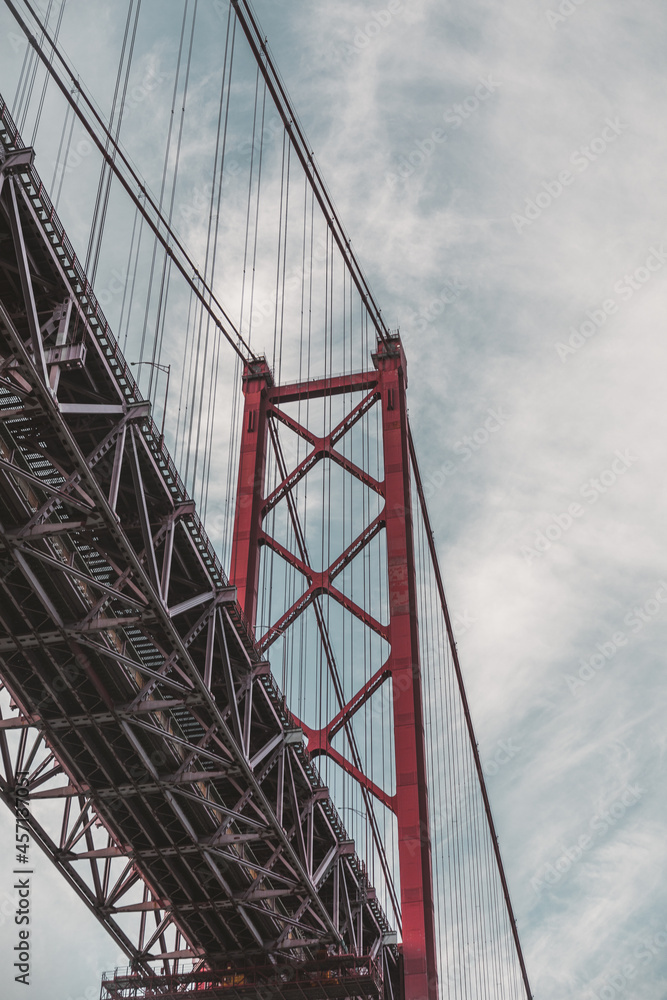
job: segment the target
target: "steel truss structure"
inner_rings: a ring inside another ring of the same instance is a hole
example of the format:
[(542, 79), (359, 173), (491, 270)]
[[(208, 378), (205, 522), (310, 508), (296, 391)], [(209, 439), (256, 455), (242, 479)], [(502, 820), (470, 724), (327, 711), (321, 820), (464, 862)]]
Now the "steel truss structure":
[(302, 1000), (306, 997), (328, 1000), (351, 997), (383, 997), (383, 977), (380, 964), (369, 959), (360, 959), (353, 956), (339, 956), (290, 966), (256, 966), (224, 971), (177, 972), (165, 975), (137, 977), (132, 970), (118, 970), (103, 977), (101, 1000), (138, 1000), (148, 995), (169, 999), (180, 997), (192, 989), (196, 994), (196, 1000), (213, 1000), (222, 996), (231, 1000), (257, 1000)]
[[(262, 967), (321, 962), (346, 955), (369, 961), (374, 974), (356, 973), (357, 995), (392, 994), (399, 956), (387, 920), (304, 743), (225, 575), (117, 344), (4, 104), (0, 98), (0, 673), (13, 711), (0, 721), (0, 795), (12, 806), (18, 770), (29, 772), (32, 836), (132, 961), (131, 992), (111, 996), (144, 996), (157, 961), (164, 973), (175, 977), (184, 958), (197, 968)], [(38, 818), (41, 800), (48, 802), (49, 823)], [(321, 981), (311, 978), (313, 995), (323, 995)], [(298, 995), (309, 994), (305, 976)]]
[[(253, 629), (256, 621), (261, 546), (268, 546), (302, 575), (306, 589), (278, 620), (269, 624), (258, 645), (266, 650), (313, 604), (325, 654), (335, 675), (329, 640), (318, 599), (326, 594), (390, 644), (390, 657), (345, 704), (338, 685), (339, 710), (323, 729), (314, 730), (293, 715), (294, 724), (307, 734), (310, 754), (326, 754), (396, 815), (398, 831), (405, 996), (437, 998), (438, 986), (430, 838), (410, 482), (410, 459), (406, 401), (407, 365), (399, 337), (378, 341), (373, 371), (275, 386), (265, 360), (247, 364), (244, 376), (245, 407), (241, 445), (232, 570), (241, 605)], [(323, 459), (334, 462), (384, 499), (384, 508), (327, 568), (318, 572), (312, 567), (291, 491)], [(363, 772), (350, 724), (352, 718), (390, 677), (392, 682), (393, 719), (397, 790), (391, 796)], [(386, 537), (390, 622), (385, 626), (335, 586), (335, 580), (382, 530)], [(376, 405), (381, 408), (384, 479), (381, 483), (335, 448), (338, 442)], [(363, 395), (329, 434), (318, 437), (282, 409), (287, 404), (344, 395)], [(264, 519), (282, 499), (286, 499), (299, 554), (283, 546), (263, 528)], [(285, 425), (312, 449), (289, 474), (284, 464), (275, 422)], [(283, 479), (267, 496), (264, 489), (269, 438)], [(332, 740), (344, 728), (354, 757), (351, 761), (333, 747)]]

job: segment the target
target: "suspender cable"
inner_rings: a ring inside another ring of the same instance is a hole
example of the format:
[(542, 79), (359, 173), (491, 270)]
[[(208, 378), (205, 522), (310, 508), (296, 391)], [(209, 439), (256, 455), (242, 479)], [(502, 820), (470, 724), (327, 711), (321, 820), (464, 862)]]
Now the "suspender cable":
[[(241, 291), (239, 328), (243, 329), (243, 320), (247, 274), (247, 265), (250, 228), (250, 223), (254, 168), (254, 166), (259, 88), (259, 67), (257, 67), (255, 83), (255, 92), (253, 112), (252, 137), (250, 161), (248, 176), (248, 186), (243, 263)], [(248, 331), (250, 335), (252, 316), (252, 302), (249, 313)], [(255, 218), (255, 254), (257, 242), (257, 222)], [(264, 110), (262, 110), (262, 121), (261, 128), (263, 132), (264, 120)], [(257, 212), (259, 207), (259, 199), (257, 199)]]
[(28, 46), (24, 55), (12, 107), (12, 112), (18, 128), (19, 124), (19, 120), (22, 115), (23, 95), (24, 95), (28, 72), (32, 65), (35, 55), (34, 51)]
[(415, 478), (424, 525), (439, 597), (449, 640), (459, 693), (464, 713), (467, 731), (471, 747), (495, 857), (512, 934), (520, 967), (527, 1000), (533, 1000), (511, 901), (486, 785), (481, 760), (475, 738), (474, 730), (448, 608), (427, 507), (413, 439), (408, 426), (408, 439), (411, 463)]
[[(34, 147), (36, 139), (48, 87), (50, 76), (48, 71), (45, 77), (41, 95), (37, 111), (30, 145)], [(54, 36), (54, 38), (57, 42), (65, 10), (66, 0), (62, 0), (58, 16)], [(54, 58), (52, 53), (51, 60)]]
[[(186, 439), (185, 426), (187, 418), (189, 383), (192, 373), (192, 352), (190, 352), (188, 374), (181, 377), (180, 382), (177, 416), (177, 423), (175, 435), (176, 447), (180, 446), (180, 453), (178, 457), (179, 466), (182, 465)], [(185, 374), (188, 364), (188, 347), (190, 326), (195, 304), (192, 289), (189, 298), (187, 318), (185, 326), (187, 334), (183, 344), (182, 370)], [(185, 397), (185, 406), (182, 404)], [(238, 358), (235, 359), (238, 365)]]
[[(30, 44), (47, 67), (58, 87), (88, 132), (100, 152), (107, 160), (121, 184), (143, 215), (146, 221), (198, 299), (242, 361), (249, 357), (253, 360), (257, 359), (210, 288), (202, 281), (202, 290), (191, 275), (198, 275), (197, 268), (120, 146), (115, 141), (108, 127), (88, 96), (80, 88), (75, 75), (68, 65), (48, 32), (43, 28), (45, 38), (54, 51), (55, 58), (62, 66), (65, 73), (75, 86), (87, 108), (85, 113), (71, 95), (66, 84), (54, 66), (48, 64), (48, 59), (12, 0), (4, 0)], [(116, 157), (111, 161), (105, 147), (105, 141), (94, 132), (93, 121), (110, 142)], [(39, 27), (43, 27), (29, 0), (23, 0)], [(119, 160), (131, 179), (125, 177), (119, 166)], [(219, 312), (220, 316), (213, 310), (213, 304)]]
[[(205, 270), (205, 276), (213, 287), (216, 270), (219, 232), (228, 122), (231, 88), (229, 84), (225, 93), (225, 83), (231, 14), (230, 9), (227, 25), (218, 121), (211, 196)], [(205, 470), (204, 474), (205, 490), (203, 508), (204, 516), (208, 505), (210, 474), (213, 452), (215, 417), (219, 383), (217, 377), (221, 344), (218, 336), (215, 347), (216, 351), (215, 374), (213, 381), (213, 396), (205, 446)], [(209, 248), (214, 219), (210, 274), (206, 269), (208, 265)], [(235, 399), (239, 399), (239, 385), (238, 372), (234, 384)], [(224, 124), (222, 128), (222, 143), (220, 147), (220, 139), (223, 111), (226, 102)], [(234, 461), (230, 460), (229, 467), (234, 466)], [(217, 176), (217, 200), (215, 195), (216, 184)], [(239, 367), (237, 357), (235, 368)], [(241, 320), (238, 328), (242, 330)], [(248, 345), (251, 337), (248, 333)]]
[(331, 197), (328, 192), (283, 84), (281, 80), (248, 0), (231, 0), (238, 19), (265, 78), (267, 85), (294, 149), (308, 178), (332, 236), (343, 258), (381, 340), (386, 343), (389, 339), (389, 331), (381, 317), (381, 312), (374, 298), (360, 265), (350, 247), (350, 242), (341, 223)]
[[(53, 203), (56, 210), (58, 206), (69, 155), (72, 137), (76, 116), (72, 113), (70, 122), (70, 117), (71, 109), (69, 104), (66, 109), (60, 141), (54, 166), (54, 170), (50, 188)], [(66, 134), (69, 126), (69, 134), (65, 142)], [(58, 180), (58, 188), (56, 192), (56, 182)], [(60, 177), (58, 178), (58, 173), (60, 167)]]
[[(177, 99), (181, 65), (187, 19), (189, 0), (185, 0), (180, 34), (179, 45), (172, 98), (172, 102), (164, 154), (162, 173), (158, 204), (160, 211), (162, 211), (169, 164), (175, 110)], [(146, 336), (147, 333), (158, 246), (158, 238), (154, 239), (148, 283), (148, 292), (145, 305), (142, 333), (139, 355), (139, 360), (143, 361)], [(181, 123), (184, 115), (189, 69), (188, 65), (182, 100)], [(149, 384), (149, 396), (152, 386), (153, 367), (156, 356), (152, 355), (151, 378)], [(165, 254), (163, 263), (165, 268), (169, 254)], [(167, 218), (168, 224), (171, 225), (171, 218)], [(191, 32), (194, 33), (194, 21)]]
[[(376, 817), (371, 793), (364, 786), (360, 786), (366, 812), (387, 885), (393, 909), (399, 929), (401, 925), (400, 906)], [(322, 640), (319, 649), (326, 660), (339, 709), (344, 707), (345, 699), (326, 621), (322, 610), (321, 597), (317, 596), (313, 602), (318, 628)], [(290, 490), (285, 494), (289, 516), (293, 526), (299, 556), (307, 565), (312, 565), (309, 555), (305, 536)], [(278, 435), (272, 420), (268, 422), (269, 432), (277, 462), (278, 472), (282, 480), (286, 479), (287, 471)], [(361, 760), (351, 721), (346, 719), (344, 728), (355, 767), (362, 771)], [(319, 726), (322, 722), (320, 717)]]
[[(171, 193), (167, 218), (170, 226), (172, 225), (174, 207), (182, 148), (182, 144), (193, 49), (198, 6), (198, 0), (195, 0), (192, 20), (180, 119), (175, 158), (171, 183)], [(161, 283), (153, 342), (151, 374), (151, 388), (157, 373), (156, 362), (160, 363), (169, 291), (169, 280), (171, 269), (171, 259), (166, 254), (163, 260)], [(208, 244), (203, 276), (207, 279)], [(165, 160), (165, 176), (167, 166), (168, 150)]]
[(135, 238), (137, 234), (137, 224), (139, 220), (139, 211), (135, 206), (135, 212), (127, 262), (126, 275), (132, 275), (128, 293), (128, 281), (124, 282), (118, 330), (120, 339), (125, 313), (126, 301), (128, 305), (126, 326), (122, 349), (125, 351), (129, 329), (129, 323), (137, 272), (143, 224), (143, 217), (141, 220), (136, 245), (136, 255), (133, 269), (132, 260), (135, 250)]
[[(283, 133), (283, 140), (281, 170), (281, 180), (279, 210), (279, 223), (277, 253), (275, 288), (274, 321), (272, 367), (275, 378), (278, 344), (278, 321), (280, 290), (280, 272), (282, 252), (283, 214), (283, 208), (286, 198), (285, 164), (286, 146), (289, 150), (289, 144), (287, 134)], [(289, 183), (289, 152), (288, 154), (287, 183)], [(287, 226), (287, 219), (285, 213), (285, 229)], [(282, 347), (282, 329), (281, 331), (280, 342)], [(281, 381), (278, 375), (277, 382)]]
[[(102, 164), (84, 268), (91, 282), (95, 281), (113, 174), (105, 157)], [(123, 67), (130, 29), (134, 0), (129, 0), (128, 8), (109, 122), (109, 128), (113, 127), (115, 118), (115, 140), (119, 140), (123, 116), (124, 107), (141, 5), (141, 0), (138, 0), (135, 16), (129, 53), (125, 70), (125, 76), (122, 95), (119, 103), (119, 93), (123, 72)]]
[[(24, 133), (28, 111), (38, 67), (38, 59), (34, 58), (34, 54), (28, 50), (25, 56), (15, 100), (16, 109), (14, 114), (19, 132)], [(49, 0), (45, 15), (44, 25), (48, 25), (54, 0)], [(41, 45), (44, 39), (45, 29), (44, 27), (39, 44)], [(20, 92), (21, 98), (18, 104)]]

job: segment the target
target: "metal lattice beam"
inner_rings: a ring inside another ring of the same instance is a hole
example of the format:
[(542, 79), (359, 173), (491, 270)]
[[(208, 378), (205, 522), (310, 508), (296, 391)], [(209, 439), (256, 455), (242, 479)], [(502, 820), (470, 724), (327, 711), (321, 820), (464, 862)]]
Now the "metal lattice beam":
[[(0, 726), (0, 794), (9, 805), (27, 745), (34, 747), (29, 777), (34, 838), (139, 969), (155, 963), (174, 974), (183, 958), (210, 965), (285, 954), (306, 962), (321, 948), (363, 956), (383, 950), (393, 964), (396, 950), (386, 944), (389, 928), (357, 856), (262, 656), (155, 426), (87, 284), (80, 281), (68, 240), (28, 160), (4, 180), (0, 203), (0, 233), (11, 240), (8, 262), (22, 277), (22, 284), (0, 263), (0, 534), (1, 553), (0, 672), (6, 699)], [(0, 100), (0, 147), (5, 163), (21, 142)], [(40, 819), (41, 803), (49, 802), (49, 821)]]

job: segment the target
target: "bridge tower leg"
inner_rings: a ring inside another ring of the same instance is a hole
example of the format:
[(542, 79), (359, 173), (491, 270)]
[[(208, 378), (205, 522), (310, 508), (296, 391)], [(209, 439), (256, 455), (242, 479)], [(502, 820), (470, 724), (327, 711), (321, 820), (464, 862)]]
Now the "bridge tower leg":
[[(383, 520), (386, 536), (390, 619), (388, 633), (391, 649), (384, 676), (393, 678), (393, 721), (396, 764), (396, 795), (390, 796), (375, 787), (372, 781), (331, 747), (331, 739), (341, 727), (341, 718), (350, 718), (366, 698), (355, 696), (330, 725), (317, 733), (304, 726), (312, 753), (326, 753), (397, 814), (402, 924), (403, 1000), (437, 1000), (438, 990), (431, 853), (414, 554), (406, 396), (407, 368), (405, 356), (398, 336), (379, 343), (373, 360), (376, 371), (274, 388), (267, 362), (247, 363), (244, 375), (244, 411), (230, 580), (238, 589), (238, 599), (252, 628), (256, 623), (260, 545), (269, 543), (261, 525), (267, 508), (264, 486), (268, 440), (268, 423), (277, 402), (297, 398), (302, 400), (370, 388), (382, 412), (384, 483), (380, 485), (385, 501)], [(314, 596), (328, 593), (340, 600), (332, 583), (333, 573), (328, 572), (311, 575), (309, 592)], [(325, 455), (331, 457), (337, 436), (315, 439), (293, 421), (291, 425)], [(282, 485), (286, 493), (291, 487), (289, 476)]]
[(243, 375), (244, 411), (239, 463), (239, 469), (230, 581), (237, 588), (238, 600), (251, 627), (255, 627), (257, 607), (262, 519), (262, 501), (266, 464), (267, 432), (267, 390), (274, 384), (268, 363), (263, 359), (258, 362), (247, 361)]
[(373, 360), (380, 375), (385, 483), (385, 513), (388, 575), (396, 773), (395, 809), (398, 825), (405, 1000), (438, 997), (431, 851), (417, 608), (406, 397), (407, 365), (400, 342), (390, 350), (381, 341)]

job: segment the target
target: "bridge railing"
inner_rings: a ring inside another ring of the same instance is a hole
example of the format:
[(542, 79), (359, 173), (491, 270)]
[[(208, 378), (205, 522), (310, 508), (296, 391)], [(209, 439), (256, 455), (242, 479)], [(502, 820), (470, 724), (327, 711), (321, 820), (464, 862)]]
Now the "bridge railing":
[(179, 971), (166, 975), (153, 976), (134, 971), (130, 966), (103, 973), (101, 1000), (139, 1000), (158, 995), (164, 999), (192, 995), (206, 997), (224, 997), (234, 1000), (251, 997), (259, 997), (263, 1000), (288, 1000), (295, 996), (301, 1000), (346, 997), (381, 997), (383, 993), (383, 979), (381, 963), (369, 958), (346, 955), (320, 959), (316, 962), (294, 963), (219, 970), (204, 969), (191, 962), (185, 963)]

